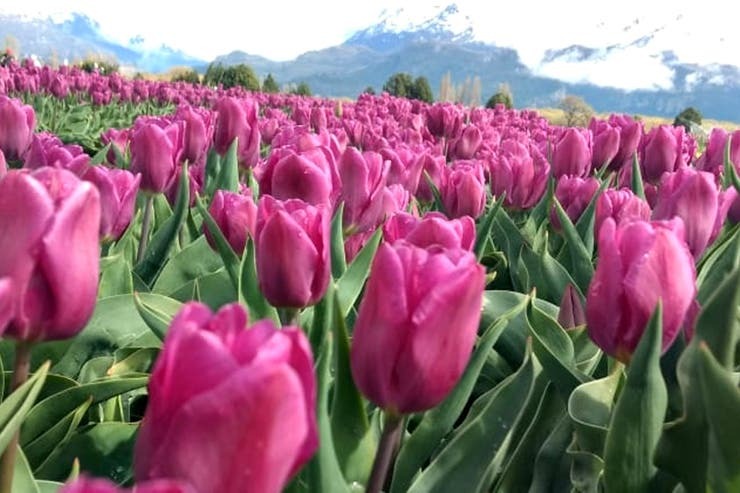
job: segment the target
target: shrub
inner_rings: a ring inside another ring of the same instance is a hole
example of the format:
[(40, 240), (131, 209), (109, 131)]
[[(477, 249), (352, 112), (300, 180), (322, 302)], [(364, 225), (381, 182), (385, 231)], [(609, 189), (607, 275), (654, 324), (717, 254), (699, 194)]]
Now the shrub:
[(565, 121), (566, 126), (579, 126), (583, 127), (587, 126), (594, 113), (593, 108), (585, 102), (583, 98), (573, 95), (567, 95), (563, 97), (558, 106), (564, 113)]
[(271, 73), (268, 74), (262, 84), (262, 91), (266, 93), (279, 93), (279, 87), (276, 81)]
[(511, 109), (513, 106), (513, 96), (508, 84), (500, 84), (498, 91), (491, 96), (486, 103), (486, 108), (494, 108), (498, 104), (503, 104), (507, 109)]
[(702, 123), (702, 116), (700, 112), (693, 107), (687, 107), (678, 114), (674, 119), (673, 126), (683, 126), (687, 132), (693, 132), (696, 127), (700, 127)]
[(204, 77), (204, 83), (210, 86), (215, 86), (221, 83), (224, 88), (229, 88), (239, 86), (251, 91), (260, 91), (260, 85), (259, 80), (252, 68), (245, 64), (241, 64), (224, 67), (221, 63), (211, 63), (208, 68)]

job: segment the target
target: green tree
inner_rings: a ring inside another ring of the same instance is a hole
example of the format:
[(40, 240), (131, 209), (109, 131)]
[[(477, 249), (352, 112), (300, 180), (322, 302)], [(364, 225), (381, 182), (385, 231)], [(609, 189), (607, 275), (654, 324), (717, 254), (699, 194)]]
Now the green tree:
[(390, 76), (383, 86), (382, 90), (394, 96), (401, 97), (411, 97), (414, 85), (414, 81), (411, 74), (399, 72)]
[(200, 77), (196, 70), (191, 68), (192, 69), (179, 70), (174, 73), (171, 78), (171, 82), (185, 82), (193, 84), (200, 84)]
[(305, 96), (311, 96), (312, 94), (310, 87), (306, 82), (302, 81), (297, 86), (293, 91), (291, 91), (293, 94)]
[(561, 100), (558, 107), (564, 112), (565, 122), (566, 126), (579, 126), (583, 127), (587, 126), (594, 113), (593, 109), (583, 98), (573, 95), (566, 95)]
[(266, 93), (275, 93), (279, 92), (279, 87), (276, 81), (271, 73), (268, 74), (263, 82), (262, 87), (262, 91)]
[(491, 96), (486, 103), (486, 108), (494, 108), (498, 104), (503, 104), (507, 109), (511, 109), (513, 106), (513, 97), (512, 93), (508, 84), (500, 84), (498, 89), (496, 93)]
[(367, 86), (363, 91), (364, 94), (376, 95), (374, 88), (371, 86)]
[(212, 63), (209, 66), (204, 77), (204, 83), (211, 86), (222, 84), (224, 88), (229, 88), (239, 86), (251, 91), (260, 91), (260, 85), (259, 80), (252, 68), (245, 64), (241, 64), (225, 67), (219, 63)]
[(425, 76), (420, 76), (415, 79), (411, 88), (411, 94), (408, 96), (412, 99), (415, 99), (430, 103), (434, 102), (434, 97), (428, 80)]
[(702, 123), (702, 116), (700, 112), (693, 107), (687, 107), (678, 114), (674, 119), (673, 126), (683, 126), (687, 132), (691, 132), (698, 126), (700, 127)]

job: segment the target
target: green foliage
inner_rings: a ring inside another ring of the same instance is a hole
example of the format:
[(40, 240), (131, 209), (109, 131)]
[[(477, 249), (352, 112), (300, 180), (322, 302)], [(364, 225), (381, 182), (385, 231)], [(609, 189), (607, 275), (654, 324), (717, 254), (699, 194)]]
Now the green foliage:
[(700, 112), (693, 107), (687, 107), (678, 114), (674, 119), (673, 126), (683, 126), (687, 132), (691, 132), (695, 126), (701, 126), (702, 122), (702, 116)]
[(271, 73), (269, 73), (264, 80), (262, 86), (262, 92), (269, 93), (279, 93), (279, 87), (275, 79)]
[(293, 94), (305, 96), (311, 96), (312, 94), (310, 87), (307, 83), (302, 81), (291, 92)]
[(193, 84), (200, 84), (200, 77), (197, 71), (191, 68), (192, 69), (188, 69), (177, 71), (171, 78), (171, 82), (185, 82)]
[(407, 73), (395, 73), (387, 80), (383, 86), (382, 90), (394, 96), (401, 97), (411, 97), (411, 92), (413, 91), (414, 81), (411, 75)]
[(583, 98), (573, 95), (566, 95), (561, 100), (558, 106), (561, 110), (563, 110), (567, 126), (579, 126), (583, 127), (587, 126), (594, 113), (593, 109)]
[(96, 71), (101, 74), (108, 74), (117, 73), (119, 69), (119, 65), (115, 61), (111, 61), (95, 58), (88, 58), (79, 63), (79, 67), (86, 72), (91, 73)]
[(423, 76), (418, 76), (414, 81), (410, 97), (414, 99), (420, 100), (429, 103), (433, 103), (434, 99), (433, 93), (427, 78)]
[(204, 79), (204, 84), (211, 86), (222, 84), (224, 88), (229, 88), (239, 86), (251, 91), (260, 91), (260, 86), (259, 79), (252, 68), (245, 64), (241, 64), (225, 67), (220, 63), (211, 63), (208, 67)]
[(511, 91), (508, 85), (504, 84), (499, 86), (498, 91), (491, 96), (486, 103), (486, 107), (492, 109), (498, 104), (503, 104), (507, 109), (511, 109), (513, 106), (513, 96)]
[(376, 93), (373, 87), (372, 86), (368, 86), (363, 90), (363, 94), (366, 94), (375, 95)]

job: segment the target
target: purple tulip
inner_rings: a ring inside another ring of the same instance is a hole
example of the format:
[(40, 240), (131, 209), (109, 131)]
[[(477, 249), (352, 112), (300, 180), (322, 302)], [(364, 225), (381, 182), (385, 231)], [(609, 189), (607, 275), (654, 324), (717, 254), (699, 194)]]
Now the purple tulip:
[(162, 193), (168, 188), (175, 177), (183, 148), (183, 126), (181, 122), (168, 125), (165, 129), (155, 122), (149, 122), (141, 125), (133, 134), (131, 138), (131, 164), (130, 168), (132, 172), (141, 174), (141, 189), (150, 193)]
[(127, 170), (97, 166), (90, 166), (83, 176), (84, 180), (95, 184), (100, 194), (101, 204), (101, 214), (100, 235), (101, 239), (117, 241), (128, 227), (132, 219), (137, 195), (141, 178), (141, 175), (135, 175)]
[(80, 146), (72, 144), (65, 145), (58, 137), (48, 133), (38, 133), (33, 136), (31, 144), (27, 150), (24, 161), (24, 168), (31, 169), (46, 167), (62, 168), (71, 171), (78, 176), (83, 175), (89, 167), (91, 159)]
[(384, 193), (390, 162), (383, 159), (379, 153), (372, 151), (361, 152), (352, 147), (347, 147), (339, 162), (338, 168), (342, 184), (342, 188), (339, 200), (344, 202), (344, 226), (359, 231), (363, 231), (374, 228), (383, 219), (385, 212), (384, 205)]
[(550, 170), (550, 166), (545, 158), (535, 146), (529, 148), (517, 141), (510, 139), (503, 142), (497, 154), (491, 158), (490, 168), (492, 194), (497, 197), (506, 192), (504, 203), (509, 207), (522, 210), (532, 208), (544, 195)]
[(475, 219), (479, 217), (485, 208), (487, 198), (485, 182), (482, 167), (478, 163), (470, 161), (457, 161), (453, 168), (445, 167), (440, 191), (442, 202), (449, 217), (454, 218), (469, 216)]
[(715, 176), (708, 172), (700, 171), (686, 167), (675, 172), (665, 174), (659, 188), (657, 201), (652, 217), (657, 220), (679, 217), (684, 221), (687, 244), (694, 258), (698, 259), (708, 246), (712, 243), (719, 233), (726, 217), (730, 203), (720, 191), (715, 182)]
[(261, 140), (258, 121), (258, 103), (254, 99), (226, 97), (219, 99), (215, 107), (216, 113), (216, 121), (214, 133), (215, 150), (223, 156), (228, 150), (235, 138), (238, 138), (237, 156), (241, 167), (250, 168), (256, 165), (260, 156), (260, 144)]
[(472, 158), (482, 143), (482, 134), (479, 128), (474, 125), (467, 125), (462, 131), (461, 136), (450, 145), (450, 154), (453, 159), (467, 160)]
[(673, 172), (689, 163), (684, 147), (684, 141), (687, 137), (683, 127), (675, 127), (668, 125), (659, 125), (646, 134), (640, 145), (639, 151), (640, 155), (640, 166), (643, 177), (646, 181), (654, 184), (658, 183), (665, 172)]
[[(599, 188), (599, 183), (597, 179), (592, 177), (588, 178), (582, 178), (574, 176), (564, 176), (557, 180), (555, 191), (555, 196), (572, 222), (575, 224), (588, 206)], [(559, 231), (562, 226), (559, 218), (554, 208), (550, 214), (550, 220), (554, 229)]]
[(354, 380), (363, 394), (383, 409), (399, 413), (420, 412), (434, 407), (444, 399), (458, 381), (469, 360), (476, 337), (481, 314), (482, 296), (485, 284), (485, 271), (472, 252), (461, 249), (447, 249), (437, 246), (424, 249), (402, 241), (381, 244), (373, 261), (365, 293), (360, 306), (354, 330), (351, 351), (351, 367)]
[(0, 149), (8, 160), (16, 160), (21, 159), (29, 146), (30, 146), (36, 123), (35, 113), (32, 107), (28, 105), (24, 105), (21, 101), (10, 98), (4, 95), (0, 95)]
[(730, 157), (730, 161), (735, 165), (736, 169), (740, 169), (740, 130), (735, 131), (730, 134), (725, 130), (721, 128), (713, 128), (710, 135), (705, 151), (696, 162), (696, 168), (703, 171), (711, 172), (718, 177), (723, 173), (725, 148), (727, 143), (728, 138), (731, 138)]
[(617, 226), (613, 219), (607, 218), (599, 231), (598, 245), (599, 259), (587, 294), (586, 313), (589, 337), (605, 352), (623, 362), (629, 361), (660, 299), (663, 307), (663, 327), (662, 350), (668, 350), (684, 324), (696, 294), (696, 274), (693, 259), (684, 241), (683, 224), (681, 218), (670, 221), (634, 221)]
[(426, 108), (427, 125), (430, 133), (436, 137), (448, 139), (453, 139), (459, 136), (462, 128), (462, 116), (459, 108), (450, 104), (437, 103)]
[(332, 205), (334, 197), (333, 177), (336, 173), (333, 169), (332, 157), (317, 148), (300, 154), (289, 148), (280, 148), (272, 152), (270, 156), (258, 169), (260, 193), (271, 195), (279, 200), (298, 199), (302, 200), (313, 205)]
[(7, 162), (3, 153), (1, 149), (0, 152), (0, 179), (7, 174), (8, 170)]
[(109, 165), (118, 166), (116, 154), (112, 147), (116, 147), (119, 153), (122, 157), (126, 156), (128, 151), (131, 132), (131, 129), (120, 129), (110, 128), (101, 134), (101, 140), (104, 145), (110, 144), (111, 148), (108, 152), (106, 157)]
[(270, 196), (263, 196), (259, 203), (255, 238), (257, 271), (260, 287), (266, 298), (273, 306), (299, 308), (314, 304), (322, 298), (327, 289), (330, 276), (330, 211), (323, 206), (313, 206), (297, 199), (279, 201)]
[(180, 105), (175, 115), (176, 119), (184, 121), (184, 128), (183, 151), (182, 159), (187, 160), (189, 164), (199, 164), (205, 162), (206, 156), (211, 142), (213, 138), (214, 128), (212, 120), (212, 113), (207, 109), (193, 107), (189, 105)]
[(552, 173), (555, 178), (559, 178), (563, 176), (586, 176), (590, 173), (592, 158), (592, 149), (591, 134), (586, 130), (572, 127), (567, 128), (554, 146), (552, 160)]
[(0, 335), (1, 337), (7, 325), (13, 317), (14, 303), (14, 292), (12, 279), (8, 277), (0, 278)]
[(608, 120), (609, 124), (619, 129), (620, 134), (619, 145), (619, 149), (609, 165), (608, 169), (615, 171), (631, 166), (634, 153), (636, 152), (643, 136), (643, 128), (642, 123), (626, 115), (611, 114)]
[(406, 185), (419, 201), (426, 202), (431, 202), (434, 198), (432, 190), (428, 183), (426, 175), (428, 176), (438, 189), (440, 188), (445, 164), (445, 160), (444, 156), (432, 154), (429, 150), (420, 154), (413, 166), (418, 171)]
[(316, 415), (316, 387), (311, 350), (305, 334), (297, 327), (276, 328), (271, 320), (264, 320), (247, 327), (247, 313), (244, 307), (235, 303), (224, 306), (215, 314), (205, 305), (189, 301), (172, 321), (149, 382), (149, 403), (139, 431), (134, 456), (135, 477), (139, 481), (161, 478), (179, 479), (189, 483), (198, 492), (245, 493), (279, 493), (295, 473), (311, 458), (318, 446)]
[[(246, 189), (240, 193), (235, 193), (222, 190), (216, 190), (209, 208), (209, 212), (233, 250), (241, 257), (245, 247), (248, 236), (254, 237), (257, 218), (257, 206), (254, 202), (250, 191)], [(204, 232), (209, 245), (215, 249), (215, 243), (209, 230), (204, 224)]]
[(609, 166), (617, 155), (620, 149), (620, 129), (611, 125), (608, 121), (592, 118), (589, 127), (593, 136), (593, 151), (591, 164), (593, 169), (600, 169), (605, 166)]
[(108, 479), (94, 478), (90, 478), (82, 476), (73, 482), (62, 487), (58, 493), (196, 493), (188, 484), (183, 482), (164, 479), (144, 482), (138, 484), (131, 489), (126, 489), (120, 488), (114, 483)]
[(99, 193), (93, 185), (82, 181), (69, 171), (51, 168), (42, 168), (32, 172), (11, 170), (0, 182), (0, 252), (0, 278), (8, 277), (12, 282), (14, 294), (13, 317), (4, 334), (23, 341), (37, 341), (69, 338), (80, 331), (88, 321), (94, 310), (98, 288), (99, 260), (99, 234), (101, 211)]
[(624, 223), (637, 220), (642, 220), (646, 221), (650, 219), (652, 212), (648, 203), (644, 200), (637, 196), (628, 188), (620, 189), (607, 189), (597, 198), (595, 212), (595, 221), (594, 234), (598, 239), (598, 233), (602, 225), (607, 218), (612, 218), (618, 226)]
[(391, 243), (402, 239), (414, 245), (425, 248), (435, 245), (453, 249), (460, 248), (472, 251), (476, 236), (475, 223), (472, 217), (464, 216), (457, 219), (448, 219), (442, 214), (438, 212), (429, 212), (422, 219), (404, 212), (398, 212), (389, 218), (383, 226), (383, 237), (386, 242)]

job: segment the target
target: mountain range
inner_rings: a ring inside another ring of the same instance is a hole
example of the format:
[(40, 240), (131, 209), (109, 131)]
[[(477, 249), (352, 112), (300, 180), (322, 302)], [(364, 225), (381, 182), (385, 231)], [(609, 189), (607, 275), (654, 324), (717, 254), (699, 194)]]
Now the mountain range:
[[(681, 12), (642, 22), (636, 19), (591, 25), (597, 35), (582, 43), (558, 43), (545, 39), (535, 46), (508, 46), (493, 28), (481, 29), (481, 21), (454, 4), (387, 10), (366, 28), (354, 33), (342, 44), (302, 54), (290, 61), (277, 62), (238, 50), (218, 57), (213, 61), (225, 64), (247, 63), (262, 77), (270, 73), (282, 84), (307, 82), (316, 95), (354, 98), (369, 85), (379, 91), (390, 75), (400, 71), (428, 78), (436, 94), (440, 80), (449, 72), (455, 84), (469, 78), (480, 77), (483, 102), (504, 82), (511, 87), (516, 107), (544, 107), (556, 105), (565, 94), (578, 94), (598, 111), (615, 111), (672, 117), (688, 106), (696, 107), (706, 117), (740, 122), (740, 63), (734, 64), (720, 56), (732, 48), (730, 41), (720, 37), (715, 42), (719, 48), (709, 53), (716, 56), (690, 56), (678, 41), (690, 35), (691, 23)], [(126, 46), (109, 41), (93, 21), (79, 13), (61, 22), (50, 19), (0, 15), (0, 35), (11, 35), (18, 39), (24, 52), (47, 56), (54, 45), (58, 59), (80, 58), (91, 52), (112, 54), (122, 63), (136, 66), (140, 70), (160, 72), (174, 65), (188, 65), (203, 70), (207, 63), (164, 45), (157, 50), (145, 49), (134, 37)]]

